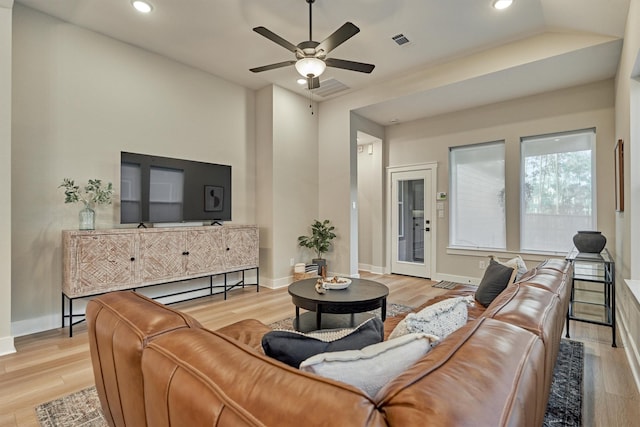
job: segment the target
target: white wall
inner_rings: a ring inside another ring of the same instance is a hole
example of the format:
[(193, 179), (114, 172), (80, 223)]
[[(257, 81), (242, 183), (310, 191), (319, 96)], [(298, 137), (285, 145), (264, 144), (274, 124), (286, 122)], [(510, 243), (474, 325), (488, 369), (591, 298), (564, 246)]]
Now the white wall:
[[(61, 230), (77, 228), (79, 205), (65, 205), (62, 190), (57, 188), (62, 178), (67, 177), (83, 182), (93, 177), (114, 182), (118, 194), (120, 150), (232, 165), (233, 175), (233, 223), (255, 223), (255, 93), (211, 75), (148, 52), (66, 23), (16, 4), (13, 19), (13, 135), (11, 157), (12, 177), (12, 285), (11, 304), (14, 335), (58, 327), (60, 322), (61, 260)], [(97, 228), (110, 228), (119, 224), (119, 204), (97, 209)]]
[(6, 202), (11, 200), (11, 102), (12, 96), (11, 81), (12, 23), (12, 0), (0, 0), (0, 199), (4, 201), (0, 206), (0, 256), (0, 355), (15, 351), (13, 344), (13, 338), (11, 330), (11, 246), (11, 204)]

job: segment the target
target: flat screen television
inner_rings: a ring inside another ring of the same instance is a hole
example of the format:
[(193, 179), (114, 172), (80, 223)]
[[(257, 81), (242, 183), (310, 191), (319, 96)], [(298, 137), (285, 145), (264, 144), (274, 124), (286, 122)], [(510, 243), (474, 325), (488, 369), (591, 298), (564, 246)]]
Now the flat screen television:
[(231, 221), (231, 166), (150, 155), (125, 152), (121, 152), (121, 199), (120, 220), (122, 224), (166, 223)]

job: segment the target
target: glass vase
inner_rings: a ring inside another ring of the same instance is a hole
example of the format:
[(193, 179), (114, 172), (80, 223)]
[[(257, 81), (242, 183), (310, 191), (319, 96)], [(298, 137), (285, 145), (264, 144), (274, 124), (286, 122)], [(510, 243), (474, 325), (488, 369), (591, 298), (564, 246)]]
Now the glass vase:
[(79, 230), (95, 230), (95, 212), (89, 205), (85, 205), (85, 206), (79, 213)]

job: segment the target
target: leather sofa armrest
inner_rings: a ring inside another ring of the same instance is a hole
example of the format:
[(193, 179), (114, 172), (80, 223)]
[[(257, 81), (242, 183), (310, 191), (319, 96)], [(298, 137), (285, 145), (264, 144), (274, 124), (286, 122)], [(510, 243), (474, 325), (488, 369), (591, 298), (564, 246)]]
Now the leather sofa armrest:
[(130, 290), (105, 294), (90, 300), (87, 306), (86, 315), (88, 326), (89, 344), (96, 387), (103, 411), (110, 426), (146, 426), (141, 365), (142, 352), (148, 342), (160, 335), (183, 328), (201, 328), (200, 324), (190, 316), (165, 306)]

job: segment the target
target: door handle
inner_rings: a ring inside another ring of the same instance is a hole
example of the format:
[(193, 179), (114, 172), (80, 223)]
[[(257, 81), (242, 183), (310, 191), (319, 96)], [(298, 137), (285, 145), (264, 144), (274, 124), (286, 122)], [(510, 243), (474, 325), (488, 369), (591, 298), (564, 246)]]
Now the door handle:
[(430, 230), (429, 226), (428, 228), (427, 226), (425, 229), (426, 232), (429, 232)]

